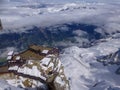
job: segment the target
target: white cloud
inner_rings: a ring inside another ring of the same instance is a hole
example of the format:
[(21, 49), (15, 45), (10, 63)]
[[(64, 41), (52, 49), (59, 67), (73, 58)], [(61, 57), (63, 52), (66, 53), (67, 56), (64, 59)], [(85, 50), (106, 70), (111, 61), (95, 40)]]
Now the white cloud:
[[(8, 8), (6, 8), (4, 7), (0, 13), (0, 17), (2, 20), (3, 26), (5, 30), (18, 31), (18, 32), (26, 30), (24, 29), (26, 28), (30, 28), (34, 26), (40, 27), (41, 26), (49, 26), (57, 24), (62, 24), (66, 23), (75, 22), (97, 25), (101, 30), (105, 30), (107, 32), (112, 33), (116, 31), (120, 31), (119, 29), (119, 25), (120, 21), (119, 22), (120, 16), (119, 17), (120, 12), (120, 8), (119, 5), (110, 4), (92, 3), (82, 3), (76, 4), (72, 3), (74, 4), (64, 4), (66, 5), (60, 4), (62, 5), (55, 4), (49, 5), (45, 8), (32, 8), (28, 6), (31, 5), (35, 7), (39, 6), (41, 4), (34, 4), (36, 5), (28, 4), (24, 7), (19, 6), (21, 7), (12, 6)], [(50, 12), (49, 10), (52, 8), (52, 9)], [(56, 11), (58, 12), (53, 12)]]
[(120, 3), (120, 1), (118, 0), (113, 0), (115, 1), (111, 0), (1, 0), (0, 2), (5, 2), (3, 3), (7, 2), (11, 3), (15, 2), (26, 3), (38, 3), (42, 2), (47, 3), (66, 3), (79, 2), (88, 2), (92, 3), (95, 2), (99, 2), (104, 3), (102, 2), (107, 3)]

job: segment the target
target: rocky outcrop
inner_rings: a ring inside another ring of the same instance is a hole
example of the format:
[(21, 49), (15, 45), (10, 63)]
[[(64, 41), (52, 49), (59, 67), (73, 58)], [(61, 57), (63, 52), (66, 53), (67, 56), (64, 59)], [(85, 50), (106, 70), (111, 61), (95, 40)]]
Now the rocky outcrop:
[(119, 65), (120, 63), (120, 49), (114, 53), (109, 54), (109, 55), (97, 57), (99, 58), (97, 59), (98, 61), (103, 63), (105, 65), (111, 64), (115, 64)]
[[(21, 86), (29, 88), (28, 87), (34, 88), (35, 86), (39, 87), (39, 84), (35, 82), (36, 81), (38, 81), (49, 86), (47, 87), (51, 90), (69, 90), (69, 83), (64, 73), (64, 68), (61, 63), (61, 62), (57, 56), (50, 54), (52, 55), (47, 55), (46, 57), (41, 60), (29, 60), (26, 62), (27, 63), (21, 66), (13, 66), (9, 67), (9, 71), (15, 73), (17, 75), (19, 76), (17, 77), (23, 77), (28, 79), (20, 79), (23, 80)], [(19, 82), (18, 84), (20, 84)], [(34, 80), (34, 83), (33, 81)]]
[(62, 67), (61, 69), (58, 76), (55, 78), (54, 82), (55, 90), (70, 90), (70, 88), (68, 80), (67, 80), (63, 70), (64, 70)]

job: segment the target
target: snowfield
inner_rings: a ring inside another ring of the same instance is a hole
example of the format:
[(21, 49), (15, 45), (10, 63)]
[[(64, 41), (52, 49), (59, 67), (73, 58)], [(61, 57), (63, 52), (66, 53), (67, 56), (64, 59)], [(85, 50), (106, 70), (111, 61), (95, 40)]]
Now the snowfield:
[(103, 42), (98, 44), (98, 45), (88, 48), (80, 48), (75, 46), (71, 47), (65, 49), (63, 54), (61, 54), (61, 60), (65, 68), (65, 72), (67, 76), (69, 79), (71, 87), (71, 90), (114, 90), (120, 90), (120, 76), (115, 73), (116, 70), (118, 69), (119, 65), (111, 65), (105, 66), (101, 63), (96, 60), (98, 56), (108, 55), (117, 51), (120, 46), (120, 39), (108, 39), (107, 42)]

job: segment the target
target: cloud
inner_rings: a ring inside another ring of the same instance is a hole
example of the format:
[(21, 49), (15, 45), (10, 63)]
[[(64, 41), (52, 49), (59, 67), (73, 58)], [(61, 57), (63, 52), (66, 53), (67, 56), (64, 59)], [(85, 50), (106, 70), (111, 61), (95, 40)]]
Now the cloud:
[(48, 3), (65, 3), (78, 2), (92, 2), (90, 3), (96, 2), (100, 2), (104, 3), (102, 2), (107, 3), (116, 3), (120, 2), (119, 0), (113, 0), (115, 1), (111, 0), (1, 0), (0, 2), (7, 2), (11, 3), (16, 2), (29, 3), (36, 3), (37, 1), (37, 3), (41, 2)]
[(72, 3), (73, 4), (67, 3), (69, 4), (60, 4), (62, 5), (54, 4), (43, 4), (47, 6), (44, 8), (38, 7), (41, 5), (42, 7), (42, 4), (34, 4), (36, 5), (29, 4), (22, 6), (13, 6), (2, 10), (4, 11), (0, 12), (0, 17), (2, 20), (3, 26), (6, 32), (8, 30), (12, 32), (13, 31), (20, 32), (25, 30), (34, 26), (41, 27), (46, 27), (58, 24), (61, 24), (73, 22), (79, 23), (90, 24), (98, 26), (101, 29), (98, 29), (98, 33), (99, 32), (103, 33), (100, 31), (99, 30), (103, 30), (105, 32), (114, 33), (112, 32), (120, 31), (119, 29), (120, 25), (119, 27), (120, 20), (119, 22), (120, 16), (119, 17), (120, 12), (119, 9), (120, 9), (119, 5), (100, 3), (78, 3), (80, 4)]
[(9, 2), (9, 0), (0, 0), (0, 4), (4, 4)]

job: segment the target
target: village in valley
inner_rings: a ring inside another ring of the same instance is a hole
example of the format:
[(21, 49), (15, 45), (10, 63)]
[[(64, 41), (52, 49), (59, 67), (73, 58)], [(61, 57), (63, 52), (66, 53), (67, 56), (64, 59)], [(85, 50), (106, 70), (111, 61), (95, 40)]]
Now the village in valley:
[[(22, 88), (27, 89), (40, 87), (38, 86), (42, 85), (47, 85), (48, 90), (69, 90), (69, 83), (64, 73), (64, 67), (62, 65), (60, 60), (59, 59), (59, 49), (57, 48), (51, 48), (42, 46), (34, 45), (30, 45), (27, 50), (23, 51), (19, 53), (17, 53), (13, 51), (12, 50), (8, 52), (6, 60), (0, 67), (0, 79), (4, 79), (11, 85)], [(43, 90), (41, 89), (36, 89), (39, 90)]]

